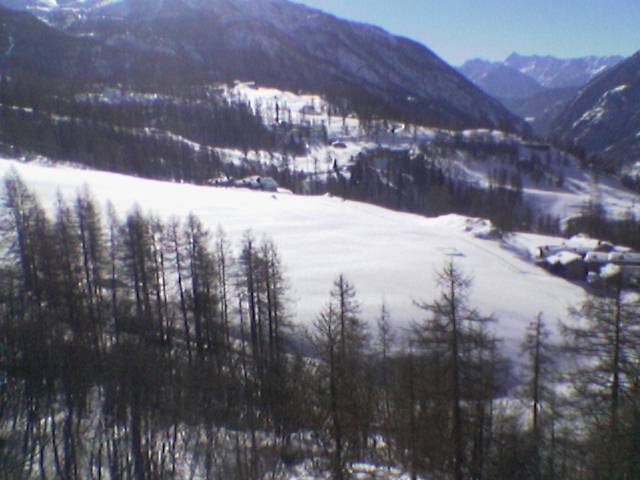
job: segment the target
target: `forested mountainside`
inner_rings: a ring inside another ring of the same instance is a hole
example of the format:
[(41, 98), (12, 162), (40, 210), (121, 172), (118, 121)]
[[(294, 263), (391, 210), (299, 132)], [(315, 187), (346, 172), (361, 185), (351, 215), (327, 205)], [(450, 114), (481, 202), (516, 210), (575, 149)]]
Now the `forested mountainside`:
[(48, 25), (29, 13), (10, 10), (0, 6), (0, 66), (3, 76), (26, 75), (46, 81), (68, 80), (80, 84), (102, 80), (115, 82), (117, 78), (138, 81), (145, 79), (151, 82), (165, 76), (176, 78), (179, 72), (187, 74), (190, 64), (176, 56), (156, 51), (132, 50), (125, 46), (107, 45), (88, 36), (76, 36), (70, 35)]
[(548, 138), (550, 134), (552, 126), (554, 122), (576, 96), (580, 88), (574, 87), (561, 88), (547, 89), (533, 95), (522, 98), (505, 98), (501, 99), (504, 105), (508, 107), (511, 111), (521, 116), (527, 120), (537, 134), (543, 138)]
[(640, 159), (640, 51), (597, 78), (587, 85), (559, 117), (555, 123), (553, 133), (561, 142), (574, 145), (581, 148), (587, 153), (596, 157), (596, 161), (615, 169), (624, 166), (632, 168)]
[[(397, 119), (408, 119), (426, 125), (450, 128), (497, 128), (508, 131), (527, 132), (526, 124), (472, 84), (425, 47), (407, 39), (393, 36), (378, 28), (341, 20), (319, 11), (281, 0), (160, 1), (156, 0), (146, 2), (122, 0), (118, 2), (69, 3), (43, 9), (40, 3), (23, 2), (24, 9), (38, 14), (68, 34), (100, 46), (98, 53), (81, 62), (74, 62), (76, 69), (67, 71), (70, 78), (78, 78), (78, 70), (85, 69), (88, 77), (96, 76), (113, 81), (143, 81), (205, 82), (245, 80), (289, 90), (303, 90), (347, 100), (357, 109)], [(64, 73), (63, 60), (52, 51), (36, 62), (42, 73)], [(28, 48), (29, 42), (42, 43), (22, 27), (25, 34), (15, 38), (17, 44), (7, 57)], [(16, 20), (5, 12), (7, 28)], [(30, 26), (35, 30), (43, 30), (41, 26)]]

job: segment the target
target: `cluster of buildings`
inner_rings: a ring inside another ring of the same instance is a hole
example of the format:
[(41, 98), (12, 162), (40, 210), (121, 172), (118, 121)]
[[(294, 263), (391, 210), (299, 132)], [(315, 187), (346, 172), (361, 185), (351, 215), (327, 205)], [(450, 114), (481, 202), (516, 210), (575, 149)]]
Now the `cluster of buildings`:
[(273, 192), (277, 192), (279, 188), (279, 185), (277, 181), (271, 177), (254, 175), (240, 179), (233, 179), (232, 177), (226, 176), (210, 179), (207, 183), (212, 186), (223, 187), (250, 188), (251, 189)]
[(538, 248), (535, 257), (535, 261), (538, 265), (555, 274), (571, 280), (586, 281), (591, 284), (596, 284), (615, 279), (621, 279), (625, 285), (640, 285), (640, 252), (636, 252), (626, 247), (617, 246), (607, 242), (591, 238), (585, 235), (577, 235), (559, 245), (542, 246)]

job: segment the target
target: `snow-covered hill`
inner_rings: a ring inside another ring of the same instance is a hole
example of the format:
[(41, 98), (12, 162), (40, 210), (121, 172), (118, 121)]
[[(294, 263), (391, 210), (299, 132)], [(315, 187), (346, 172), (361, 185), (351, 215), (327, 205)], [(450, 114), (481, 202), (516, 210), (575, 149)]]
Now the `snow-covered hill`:
[[(523, 175), (523, 194), (536, 213), (550, 214), (562, 220), (566, 220), (577, 215), (584, 204), (597, 197), (612, 217), (619, 218), (630, 212), (640, 216), (640, 196), (623, 187), (616, 178), (586, 173), (575, 158), (553, 148), (532, 144), (517, 136), (498, 131), (470, 130), (459, 133), (390, 122), (377, 133), (366, 132), (356, 117), (341, 118), (330, 114), (329, 106), (320, 96), (302, 95), (270, 88), (261, 88), (253, 84), (240, 83), (226, 90), (225, 94), (230, 100), (246, 102), (259, 112), (267, 125), (275, 125), (278, 117), (297, 125), (325, 129), (330, 142), (310, 141), (308, 155), (293, 158), (291, 167), (309, 173), (330, 172), (334, 163), (344, 171), (359, 153), (382, 148), (393, 150), (416, 151), (421, 144), (432, 142), (437, 138), (453, 138), (458, 134), (465, 140), (488, 144), (492, 142), (517, 146), (520, 164), (535, 158), (549, 178), (563, 178), (562, 184), (537, 180)], [(492, 172), (499, 168), (515, 168), (503, 165), (498, 158), (474, 155), (462, 151), (440, 157), (439, 163), (452, 177), (489, 189)], [(248, 156), (252, 160), (279, 165), (285, 161), (281, 156), (257, 152), (244, 153), (226, 149), (219, 152), (229, 162), (240, 163)]]
[[(270, 129), (276, 130), (283, 127), (308, 131), (305, 152), (292, 156), (281, 152), (224, 148), (201, 144), (170, 131), (146, 128), (146, 132), (184, 145), (195, 151), (208, 150), (215, 152), (223, 162), (237, 166), (251, 164), (305, 173), (308, 181), (325, 179), (337, 170), (346, 178), (359, 155), (377, 152), (380, 171), (392, 153), (405, 152), (411, 157), (420, 154), (423, 149), (442, 141), (451, 147), (431, 154), (433, 160), (449, 178), (485, 189), (495, 186), (495, 172), (503, 170), (506, 176), (513, 174), (521, 177), (523, 196), (534, 216), (551, 215), (563, 222), (576, 216), (588, 201), (598, 198), (610, 216), (619, 219), (630, 212), (640, 216), (640, 196), (622, 186), (618, 179), (602, 174), (593, 174), (584, 170), (576, 158), (547, 145), (533, 144), (518, 136), (495, 130), (475, 129), (458, 132), (389, 121), (370, 122), (366, 125), (353, 115), (342, 116), (332, 111), (332, 107), (322, 96), (261, 87), (252, 82), (237, 82), (233, 85), (218, 85), (213, 90), (230, 102), (248, 105)], [(159, 101), (181, 105), (181, 98), (110, 88), (83, 93), (76, 96), (77, 101), (117, 105), (134, 103), (146, 106)], [(508, 147), (515, 157), (476, 153), (459, 144), (465, 142), (482, 146)]]
[(527, 324), (538, 312), (544, 312), (551, 323), (565, 316), (567, 307), (579, 303), (583, 294), (581, 288), (549, 274), (526, 260), (526, 249), (537, 244), (551, 244), (560, 240), (522, 234), (515, 235), (506, 243), (481, 238), (487, 231), (487, 222), (454, 215), (430, 219), (330, 197), (304, 197), (283, 193), (276, 194), (244, 190), (194, 186), (146, 180), (103, 172), (29, 164), (3, 159), (0, 163), (0, 176), (14, 168), (49, 208), (54, 204), (57, 192), (70, 197), (86, 184), (101, 203), (110, 200), (122, 215), (136, 204), (163, 217), (180, 216), (193, 212), (214, 232), (221, 225), (236, 246), (246, 230), (250, 229), (258, 236), (267, 235), (276, 241), (288, 270), (299, 323), (309, 325), (327, 300), (333, 279), (342, 272), (356, 285), (366, 318), (373, 322), (383, 301), (387, 303), (397, 326), (405, 327), (423, 315), (414, 305), (413, 300), (431, 300), (436, 296), (435, 271), (452, 258), (474, 279), (472, 302), (486, 313), (495, 313), (499, 320), (496, 329), (498, 334), (507, 338), (509, 348), (516, 348)]

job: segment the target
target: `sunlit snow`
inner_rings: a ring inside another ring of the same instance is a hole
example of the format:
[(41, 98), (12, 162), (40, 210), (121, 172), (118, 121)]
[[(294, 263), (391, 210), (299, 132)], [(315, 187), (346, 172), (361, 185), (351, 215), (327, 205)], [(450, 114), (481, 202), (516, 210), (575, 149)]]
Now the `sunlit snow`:
[(147, 180), (109, 173), (63, 167), (48, 167), (0, 159), (0, 176), (14, 167), (30, 187), (34, 189), (48, 208), (53, 205), (58, 191), (69, 198), (86, 184), (100, 202), (111, 201), (120, 213), (124, 214), (136, 204), (165, 218), (196, 213), (213, 232), (221, 225), (234, 244), (238, 245), (245, 231), (250, 228), (257, 237), (267, 235), (275, 240), (281, 252), (293, 289), (296, 318), (302, 324), (309, 325), (325, 303), (334, 278), (342, 272), (356, 285), (363, 305), (363, 315), (373, 323), (383, 301), (387, 303), (397, 327), (405, 327), (423, 315), (412, 300), (430, 301), (436, 296), (435, 271), (451, 258), (474, 278), (472, 301), (484, 314), (494, 313), (499, 319), (496, 329), (498, 334), (506, 338), (510, 347), (515, 348), (521, 339), (527, 324), (542, 310), (551, 324), (565, 316), (568, 307), (580, 301), (583, 295), (579, 287), (551, 275), (527, 261), (525, 249), (514, 247), (536, 243), (536, 236), (514, 235), (505, 246), (498, 240), (484, 240), (473, 235), (486, 233), (487, 223), (456, 215), (430, 219), (415, 215), (399, 213), (370, 205), (325, 196), (315, 197), (250, 191), (242, 189), (203, 187)]

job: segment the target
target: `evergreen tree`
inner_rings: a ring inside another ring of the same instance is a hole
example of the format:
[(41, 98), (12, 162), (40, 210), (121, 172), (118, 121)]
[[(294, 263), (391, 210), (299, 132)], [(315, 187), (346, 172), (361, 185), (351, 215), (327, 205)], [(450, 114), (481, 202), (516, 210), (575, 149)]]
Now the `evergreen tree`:
[(637, 405), (636, 388), (640, 372), (638, 365), (640, 354), (640, 308), (634, 296), (625, 294), (620, 282), (615, 282), (599, 295), (590, 294), (580, 307), (570, 311), (573, 323), (563, 325), (564, 349), (572, 363), (572, 369), (566, 374), (574, 390), (571, 398), (575, 407), (586, 423), (588, 435), (593, 442), (608, 447), (590, 449), (587, 461), (592, 478), (626, 479), (621, 447), (626, 426), (621, 420), (623, 412), (632, 405)]
[(535, 320), (529, 324), (526, 335), (521, 347), (522, 352), (525, 356), (523, 386), (525, 400), (530, 403), (531, 413), (531, 432), (532, 440), (531, 477), (537, 480), (542, 478), (542, 454), (545, 450), (545, 435), (544, 426), (548, 424), (552, 414), (551, 406), (553, 397), (553, 377), (555, 364), (553, 349), (549, 342), (550, 333), (544, 321), (542, 313), (540, 313)]
[[(422, 302), (417, 305), (430, 315), (414, 329), (416, 340), (428, 354), (437, 359), (446, 376), (443, 395), (446, 399), (448, 424), (447, 440), (449, 445), (449, 456), (448, 469), (454, 480), (462, 480), (468, 475), (469, 465), (467, 458), (467, 438), (470, 431), (464, 428), (470, 414), (464, 410), (470, 400), (478, 400), (478, 392), (470, 391), (467, 381), (472, 379), (476, 370), (484, 368), (485, 352), (494, 347), (485, 327), (494, 318), (483, 316), (469, 305), (469, 298), (472, 281), (453, 261), (449, 261), (437, 274), (437, 283), (440, 288), (440, 297), (432, 302)], [(482, 388), (480, 400), (491, 397), (492, 392), (486, 392)], [(483, 363), (477, 363), (478, 358)]]
[(344, 469), (350, 454), (353, 459), (361, 459), (367, 445), (373, 406), (367, 391), (368, 373), (367, 356), (369, 348), (369, 336), (365, 325), (359, 317), (360, 307), (354, 287), (342, 274), (334, 282), (330, 295), (330, 301), (314, 323), (315, 329), (314, 344), (325, 366), (320, 372), (320, 383), (323, 387), (322, 408), (331, 420), (331, 435), (334, 453), (333, 469), (335, 478), (344, 478)]

